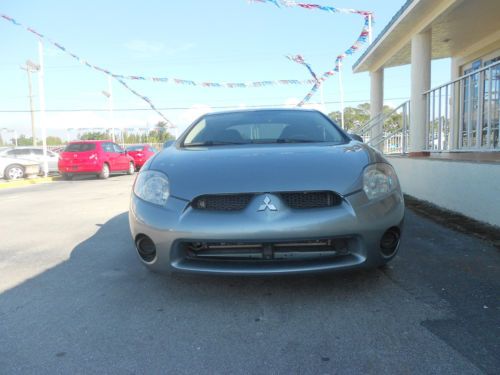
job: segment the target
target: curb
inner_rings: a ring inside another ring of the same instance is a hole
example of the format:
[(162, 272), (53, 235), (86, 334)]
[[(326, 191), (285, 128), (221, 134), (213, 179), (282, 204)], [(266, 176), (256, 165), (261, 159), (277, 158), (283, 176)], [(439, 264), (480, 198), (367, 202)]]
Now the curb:
[(39, 177), (41, 178), (24, 179), (18, 180), (4, 181), (0, 182), (0, 189), (7, 188), (11, 188), (38, 184), (45, 183), (49, 183), (54, 181), (58, 181), (61, 177)]

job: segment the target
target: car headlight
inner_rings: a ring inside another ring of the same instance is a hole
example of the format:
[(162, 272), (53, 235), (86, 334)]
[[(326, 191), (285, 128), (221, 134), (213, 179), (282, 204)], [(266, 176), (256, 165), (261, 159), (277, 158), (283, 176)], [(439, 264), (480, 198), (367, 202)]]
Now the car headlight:
[(367, 196), (371, 200), (377, 198), (393, 191), (398, 188), (399, 184), (395, 171), (389, 164), (381, 163), (376, 163), (365, 168), (363, 175), (363, 189)]
[(136, 196), (148, 202), (158, 205), (164, 206), (166, 203), (169, 196), (169, 182), (167, 176), (159, 171), (148, 170), (146, 171), (140, 172), (135, 182), (133, 190)]

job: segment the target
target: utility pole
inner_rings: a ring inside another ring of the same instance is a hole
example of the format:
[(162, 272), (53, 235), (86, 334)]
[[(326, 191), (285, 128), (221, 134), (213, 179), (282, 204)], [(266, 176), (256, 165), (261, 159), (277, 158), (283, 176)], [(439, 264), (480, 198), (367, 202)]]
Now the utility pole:
[(342, 129), (346, 130), (344, 120), (344, 93), (342, 77), (342, 64), (340, 61), (339, 64), (338, 77), (339, 85), (340, 101), (341, 121), (341, 125)]
[(47, 147), (46, 138), (46, 123), (45, 102), (44, 79), (44, 56), (43, 43), (41, 39), (39, 39), (38, 44), (39, 60), (39, 64), (40, 68), (38, 77), (39, 81), (38, 88), (39, 92), (40, 108), (40, 120), (42, 135), (43, 159), (43, 166), (44, 176), (47, 177), (48, 173)]
[(115, 130), (114, 126), (113, 105), (113, 100), (112, 85), (112, 81), (111, 76), (108, 76), (108, 91), (103, 90), (101, 91), (104, 96), (108, 98), (108, 104), (109, 122), (109, 126), (111, 130), (112, 141), (115, 142)]
[(31, 116), (31, 120), (32, 136), (33, 146), (36, 146), (36, 136), (35, 127), (34, 110), (32, 90), (32, 85), (31, 74), (32, 72), (36, 72), (40, 70), (40, 66), (38, 64), (34, 63), (30, 60), (26, 60), (26, 66), (23, 66), (19, 67), (27, 72), (29, 89), (30, 112)]

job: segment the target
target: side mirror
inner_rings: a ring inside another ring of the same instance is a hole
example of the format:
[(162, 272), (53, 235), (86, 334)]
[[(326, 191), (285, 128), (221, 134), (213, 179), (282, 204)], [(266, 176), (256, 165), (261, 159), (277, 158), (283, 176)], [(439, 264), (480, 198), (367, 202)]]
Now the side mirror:
[(352, 139), (360, 142), (364, 142), (362, 137), (360, 135), (352, 133), (348, 133), (348, 134)]
[(171, 145), (175, 143), (175, 141), (173, 140), (168, 140), (170, 141), (166, 141), (163, 145), (163, 148), (167, 148), (171, 146)]

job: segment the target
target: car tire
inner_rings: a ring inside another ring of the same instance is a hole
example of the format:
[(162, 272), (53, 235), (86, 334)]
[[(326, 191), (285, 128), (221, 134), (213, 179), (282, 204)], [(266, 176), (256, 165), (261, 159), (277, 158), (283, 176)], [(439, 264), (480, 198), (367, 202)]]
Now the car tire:
[(100, 174), (98, 175), (100, 179), (105, 179), (109, 178), (110, 172), (109, 165), (106, 163), (104, 163)]
[(134, 164), (135, 163), (131, 162), (129, 164), (129, 170), (128, 168), (127, 173), (128, 175), (132, 175), (134, 174), (136, 169)]
[(62, 176), (63, 179), (66, 180), (72, 180), (74, 176), (71, 174), (67, 173), (63, 173)]
[(14, 164), (7, 166), (7, 167), (4, 172), (4, 176), (6, 180), (12, 180), (19, 179), (25, 177), (25, 172), (24, 167), (18, 164)]

